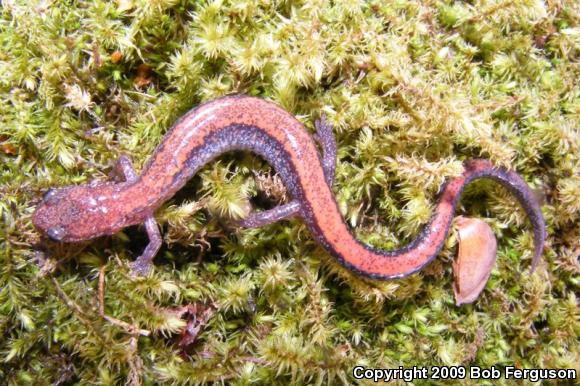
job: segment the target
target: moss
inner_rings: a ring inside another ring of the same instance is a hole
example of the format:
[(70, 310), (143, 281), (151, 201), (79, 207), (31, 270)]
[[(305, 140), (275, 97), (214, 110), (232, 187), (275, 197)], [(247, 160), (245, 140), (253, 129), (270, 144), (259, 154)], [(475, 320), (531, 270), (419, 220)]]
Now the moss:
[[(153, 384), (159, 379), (176, 384), (209, 381), (240, 384), (303, 383), (331, 384), (353, 382), (351, 368), (357, 364), (379, 367), (446, 365), (514, 365), (524, 367), (577, 367), (580, 362), (577, 342), (578, 242), (580, 238), (579, 92), (577, 86), (578, 8), (573, 1), (543, 2), (537, 0), (414, 3), (405, 1), (237, 0), (228, 1), (146, 0), (29, 2), (4, 0), (0, 18), (0, 218), (0, 378), (3, 384)], [(390, 249), (408, 243), (429, 217), (442, 178), (457, 175), (462, 160), (481, 156), (516, 169), (542, 197), (550, 236), (542, 264), (530, 276), (531, 235), (522, 211), (514, 209), (514, 199), (492, 183), (479, 183), (468, 189), (462, 202), (464, 214), (486, 217), (499, 238), (498, 265), (476, 304), (454, 307), (450, 266), (456, 242), (452, 235), (438, 260), (422, 273), (395, 282), (370, 282), (343, 269), (315, 244), (301, 221), (285, 221), (259, 229), (239, 230), (231, 225), (254, 206), (273, 206), (286, 196), (273, 170), (261, 160), (248, 154), (230, 154), (209, 165), (155, 215), (163, 225), (166, 244), (157, 258), (155, 272), (148, 278), (132, 279), (126, 265), (147, 243), (140, 228), (78, 246), (56, 246), (41, 242), (29, 219), (44, 189), (105, 178), (117, 156), (130, 153), (137, 166), (143, 164), (176, 118), (198, 103), (236, 91), (268, 98), (284, 106), (313, 130), (313, 120), (324, 112), (334, 126), (339, 145), (339, 160), (334, 190), (342, 212), (361, 240)], [(179, 352), (180, 333), (189, 321), (175, 307), (188, 304), (216, 311), (197, 325), (188, 352)]]

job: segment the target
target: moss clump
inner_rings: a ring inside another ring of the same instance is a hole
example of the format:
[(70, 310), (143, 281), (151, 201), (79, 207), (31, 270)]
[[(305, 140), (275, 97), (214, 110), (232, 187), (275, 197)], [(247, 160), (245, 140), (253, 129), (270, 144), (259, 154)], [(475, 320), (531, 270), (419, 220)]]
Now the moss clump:
[[(208, 381), (240, 383), (349, 383), (354, 364), (382, 367), (445, 365), (510, 365), (547, 368), (578, 367), (578, 242), (580, 238), (579, 91), (577, 86), (578, 8), (574, 1), (544, 2), (533, 0), (417, 3), (401, 1), (241, 0), (226, 1), (138, 0), (55, 2), (4, 0), (0, 18), (0, 219), (0, 378), (3, 384), (154, 384), (157, 379), (176, 384)], [(208, 166), (155, 216), (163, 223), (166, 242), (151, 278), (131, 279), (126, 264), (143, 249), (146, 240), (138, 228), (84, 245), (42, 247), (29, 219), (45, 188), (103, 179), (120, 153), (129, 154), (141, 166), (175, 119), (200, 102), (234, 92), (263, 96), (283, 105), (312, 129), (313, 120), (324, 112), (334, 126), (340, 149), (334, 190), (341, 209), (360, 239), (387, 249), (408, 243), (430, 215), (435, 194), (443, 178), (458, 174), (463, 159), (481, 156), (516, 169), (542, 197), (550, 235), (543, 262), (532, 276), (528, 270), (532, 244), (522, 211), (514, 210), (514, 200), (496, 185), (482, 182), (470, 188), (463, 199), (465, 213), (486, 218), (500, 239), (498, 265), (476, 305), (454, 307), (449, 262), (456, 242), (452, 236), (439, 259), (424, 272), (400, 281), (371, 282), (346, 272), (317, 247), (300, 221), (286, 221), (259, 229), (238, 230), (228, 225), (257, 205), (274, 205), (286, 195), (269, 166), (249, 154), (234, 154)], [(188, 351), (180, 354), (178, 332), (188, 323), (193, 326)], [(194, 320), (175, 309), (186, 304), (210, 311)]]

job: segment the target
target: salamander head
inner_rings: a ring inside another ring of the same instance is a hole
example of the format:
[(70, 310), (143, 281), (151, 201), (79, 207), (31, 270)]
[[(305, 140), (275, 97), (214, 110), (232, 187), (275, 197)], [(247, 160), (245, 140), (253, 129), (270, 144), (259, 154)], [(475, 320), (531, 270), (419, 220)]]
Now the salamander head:
[(34, 226), (40, 231), (54, 241), (73, 242), (85, 240), (111, 233), (111, 218), (115, 218), (112, 212), (114, 198), (111, 194), (111, 185), (81, 185), (49, 190), (44, 194), (43, 199), (37, 208), (32, 219)]

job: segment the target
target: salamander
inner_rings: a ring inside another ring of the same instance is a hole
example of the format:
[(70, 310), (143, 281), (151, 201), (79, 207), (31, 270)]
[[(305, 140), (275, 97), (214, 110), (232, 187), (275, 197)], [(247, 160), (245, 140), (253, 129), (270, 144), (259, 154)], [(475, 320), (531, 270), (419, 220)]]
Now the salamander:
[(465, 162), (463, 175), (446, 181), (440, 190), (438, 203), (429, 222), (412, 242), (398, 250), (383, 250), (364, 244), (356, 239), (342, 217), (332, 191), (336, 160), (336, 143), (330, 125), (323, 119), (316, 121), (316, 136), (322, 152), (318, 150), (316, 141), (298, 120), (278, 105), (259, 98), (236, 95), (224, 97), (199, 105), (176, 121), (139, 174), (134, 171), (128, 158), (123, 156), (119, 160), (117, 169), (123, 177), (123, 181), (94, 183), (48, 190), (33, 215), (33, 223), (39, 231), (54, 240), (62, 242), (77, 242), (111, 234), (131, 225), (144, 224), (150, 241), (143, 253), (131, 265), (136, 274), (145, 274), (150, 271), (153, 259), (160, 247), (162, 239), (153, 215), (156, 210), (176, 193), (202, 167), (224, 152), (243, 150), (255, 152), (272, 165), (285, 184), (292, 197), (292, 201), (273, 209), (252, 214), (240, 222), (241, 226), (256, 227), (294, 216), (301, 217), (318, 243), (345, 267), (364, 276), (375, 279), (401, 278), (417, 272), (434, 259), (442, 248), (449, 231), (459, 198), (466, 185), (479, 178), (490, 178), (508, 188), (515, 196), (529, 217), (534, 233), (534, 251), (531, 268), (536, 266), (542, 254), (546, 233), (545, 223), (539, 205), (527, 184), (516, 172), (494, 166), (489, 160), (477, 159)]

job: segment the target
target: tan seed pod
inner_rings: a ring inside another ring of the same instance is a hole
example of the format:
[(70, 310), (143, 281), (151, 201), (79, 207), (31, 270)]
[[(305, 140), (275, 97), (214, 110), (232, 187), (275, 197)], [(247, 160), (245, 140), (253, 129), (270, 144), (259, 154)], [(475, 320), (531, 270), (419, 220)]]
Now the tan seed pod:
[(459, 237), (458, 248), (458, 255), (453, 264), (454, 278), (454, 291), (457, 305), (472, 303), (476, 300), (486, 284), (496, 260), (497, 242), (494, 234), (490, 227), (484, 221), (474, 218), (459, 217), (456, 222)]

